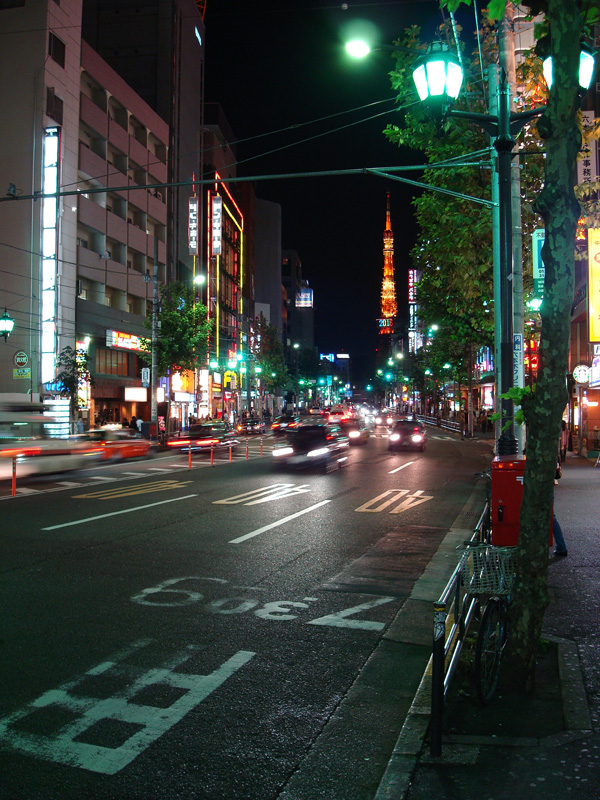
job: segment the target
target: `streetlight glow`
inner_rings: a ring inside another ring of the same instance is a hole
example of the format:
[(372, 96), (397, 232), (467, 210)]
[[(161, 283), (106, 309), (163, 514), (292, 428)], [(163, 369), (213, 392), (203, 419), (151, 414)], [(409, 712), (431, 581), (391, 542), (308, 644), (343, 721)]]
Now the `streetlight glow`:
[(364, 58), (370, 53), (371, 49), (367, 43), (361, 40), (356, 39), (346, 43), (345, 48), (349, 55), (355, 58)]

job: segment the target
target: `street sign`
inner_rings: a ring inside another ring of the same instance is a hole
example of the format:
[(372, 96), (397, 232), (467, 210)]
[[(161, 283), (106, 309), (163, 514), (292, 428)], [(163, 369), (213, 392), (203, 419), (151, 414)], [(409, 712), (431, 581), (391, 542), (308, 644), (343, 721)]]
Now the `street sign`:
[(533, 269), (534, 295), (542, 299), (543, 295), (545, 274), (545, 268), (541, 253), (545, 238), (545, 229), (535, 229), (532, 234), (532, 249)]
[(141, 374), (142, 386), (145, 387), (149, 387), (150, 383), (150, 369), (146, 367), (145, 367), (141, 369)]
[(15, 353), (13, 359), (14, 365), (18, 368), (22, 368), (26, 367), (29, 361), (28, 354), (22, 350)]

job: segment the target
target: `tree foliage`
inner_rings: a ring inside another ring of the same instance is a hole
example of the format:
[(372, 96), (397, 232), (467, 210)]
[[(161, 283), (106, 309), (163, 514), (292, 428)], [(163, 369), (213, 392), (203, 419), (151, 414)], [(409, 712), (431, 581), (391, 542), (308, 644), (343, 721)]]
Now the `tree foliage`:
[(90, 373), (89, 357), (86, 351), (82, 349), (77, 350), (67, 345), (59, 354), (57, 360), (57, 367), (60, 371), (56, 375), (56, 383), (62, 386), (60, 394), (70, 398), (70, 413), (71, 419), (75, 419), (79, 408), (84, 407), (84, 403), (79, 396), (79, 391), (87, 384), (93, 387), (94, 381)]
[[(207, 320), (207, 311), (205, 306), (196, 301), (194, 291), (182, 282), (174, 282), (161, 287), (156, 349), (157, 367), (159, 375), (190, 370), (204, 365), (212, 322)], [(144, 352), (151, 354), (151, 339), (145, 339), (142, 343)], [(145, 325), (151, 331), (153, 322), (147, 318)]]
[(283, 348), (277, 328), (266, 321), (261, 313), (256, 322), (255, 329), (255, 344), (253, 350), (256, 360), (256, 364), (261, 368), (260, 379), (267, 393), (274, 394), (277, 388), (285, 386), (289, 379)]

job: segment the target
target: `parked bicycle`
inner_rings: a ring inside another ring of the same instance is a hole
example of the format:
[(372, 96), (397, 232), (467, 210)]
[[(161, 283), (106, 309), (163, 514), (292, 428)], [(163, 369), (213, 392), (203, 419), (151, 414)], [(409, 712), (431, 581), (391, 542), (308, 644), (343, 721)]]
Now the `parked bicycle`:
[(462, 581), (467, 593), (476, 597), (479, 603), (481, 615), (476, 645), (475, 662), (475, 678), (478, 697), (481, 703), (485, 705), (489, 704), (495, 695), (498, 684), (502, 657), (509, 635), (508, 612), (515, 572), (516, 547), (497, 547), (484, 542), (467, 542), (467, 547), (461, 559), (460, 566)]

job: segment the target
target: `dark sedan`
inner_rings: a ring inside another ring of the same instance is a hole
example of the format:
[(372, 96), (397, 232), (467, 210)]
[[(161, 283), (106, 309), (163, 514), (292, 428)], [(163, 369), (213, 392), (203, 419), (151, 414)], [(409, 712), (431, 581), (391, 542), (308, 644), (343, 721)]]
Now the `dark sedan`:
[(422, 452), (426, 449), (427, 435), (427, 431), (425, 425), (421, 422), (410, 420), (397, 420), (391, 427), (388, 446), (390, 450), (407, 449), (417, 449)]
[(271, 431), (273, 435), (279, 435), (284, 434), (289, 430), (296, 428), (300, 422), (299, 418), (291, 415), (281, 415), (274, 419), (271, 425)]
[(327, 472), (331, 471), (342, 465), (347, 460), (347, 449), (349, 445), (349, 439), (342, 431), (339, 426), (319, 424), (303, 424), (288, 433), (285, 444), (276, 446), (273, 450), (275, 464), (296, 468), (324, 467)]
[(215, 422), (199, 423), (191, 425), (187, 434), (168, 440), (167, 445), (171, 449), (176, 448), (185, 453), (190, 452), (207, 451), (228, 448), (235, 448), (239, 443), (235, 433), (227, 423)]
[(264, 421), (257, 417), (251, 417), (244, 420), (240, 420), (236, 425), (236, 431), (241, 434), (261, 434), (265, 432), (265, 425)]

